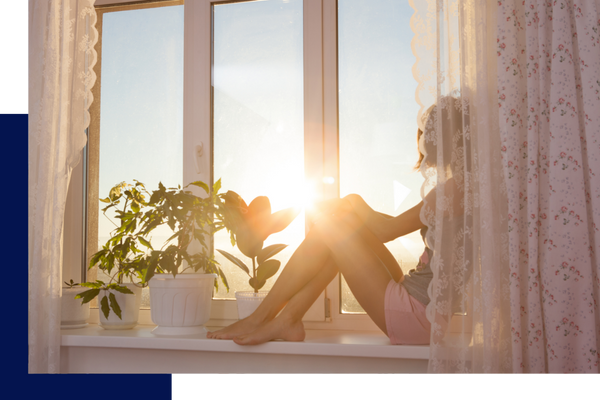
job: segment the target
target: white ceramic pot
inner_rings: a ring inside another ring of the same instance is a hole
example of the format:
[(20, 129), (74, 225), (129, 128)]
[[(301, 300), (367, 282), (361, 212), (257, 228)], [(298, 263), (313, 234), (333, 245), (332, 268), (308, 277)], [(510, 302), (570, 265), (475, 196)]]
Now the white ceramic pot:
[[(142, 294), (142, 288), (132, 283), (125, 283), (120, 285), (128, 287), (134, 294), (127, 294), (111, 290), (102, 290), (98, 296), (99, 318), (100, 326), (105, 329), (118, 330), (131, 329), (137, 325)], [(111, 308), (107, 319), (99, 306), (103, 297), (108, 297), (109, 293), (113, 293), (121, 310), (121, 319), (117, 316)]]
[(88, 325), (87, 320), (90, 315), (90, 310), (89, 303), (81, 304), (82, 299), (75, 299), (75, 296), (90, 289), (83, 287), (70, 288), (68, 287), (62, 287), (61, 306), (61, 329), (72, 329), (84, 327)]
[(239, 319), (245, 318), (252, 314), (258, 307), (266, 296), (267, 296), (268, 292), (266, 291), (256, 293), (252, 291), (240, 291), (235, 293), (237, 302), (238, 314)]
[(214, 282), (217, 277), (216, 274), (185, 274), (179, 274), (174, 278), (172, 274), (155, 274), (149, 282), (150, 292), (151, 315), (152, 321), (158, 325), (151, 333), (161, 336), (172, 335), (192, 335), (205, 334), (206, 331), (203, 326), (210, 318), (210, 313)]

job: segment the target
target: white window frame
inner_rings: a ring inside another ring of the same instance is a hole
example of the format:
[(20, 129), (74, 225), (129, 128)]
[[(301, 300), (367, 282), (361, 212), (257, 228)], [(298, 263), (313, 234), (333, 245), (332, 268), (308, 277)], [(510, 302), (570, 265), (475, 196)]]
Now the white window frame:
[[(339, 197), (338, 96), (337, 63), (337, 0), (304, 0), (304, 73), (305, 177), (321, 183), (324, 176), (335, 177), (335, 185), (320, 184), (317, 189), (323, 198)], [(209, 143), (212, 130), (211, 58), (212, 4), (231, 3), (231, 0), (188, 0), (184, 5), (184, 119), (183, 123), (184, 161), (184, 184), (196, 180), (212, 182), (211, 152), (205, 150), (200, 173), (196, 173), (196, 156), (193, 150), (199, 142)], [(84, 185), (86, 181), (81, 162), (74, 170), (71, 182), (65, 221), (63, 280), (80, 280), (90, 254), (83, 255), (83, 242), (85, 234), (81, 235), (84, 216), (94, 212), (94, 206), (86, 207)], [(341, 313), (340, 279), (339, 274), (327, 287), (315, 304), (323, 304), (310, 310), (304, 323), (307, 329), (361, 330), (380, 331), (367, 314)], [(216, 326), (227, 325), (237, 319), (235, 300), (214, 299), (212, 304), (211, 319), (207, 325)], [(141, 3), (137, 0), (96, 0), (95, 6), (111, 6)], [(152, 324), (149, 310), (140, 310), (140, 324)], [(89, 154), (90, 165), (97, 161), (97, 155)], [(150, 0), (140, 4), (160, 3), (162, 0)]]

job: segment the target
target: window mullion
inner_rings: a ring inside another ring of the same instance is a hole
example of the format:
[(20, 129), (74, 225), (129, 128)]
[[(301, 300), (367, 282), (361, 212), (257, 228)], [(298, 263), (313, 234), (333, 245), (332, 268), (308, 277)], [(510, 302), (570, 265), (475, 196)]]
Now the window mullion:
[(322, 0), (304, 0), (304, 104), (305, 154), (305, 178), (309, 184), (313, 186), (318, 198), (323, 198), (323, 188), (322, 179), (324, 175), (323, 165), (324, 155), (324, 100), (323, 91), (324, 81), (323, 77)]
[[(323, 0), (322, 8), (323, 12), (323, 33), (322, 37), (323, 49), (323, 113), (324, 119), (323, 134), (323, 154), (324, 170), (323, 178), (325, 178), (323, 186), (323, 195), (326, 199), (339, 197), (339, 142), (338, 109), (337, 46), (337, 0)], [(326, 287), (326, 296), (329, 301), (329, 317), (332, 322), (340, 317), (340, 274)]]
[(323, 155), (324, 198), (339, 198), (339, 132), (338, 109), (338, 81), (337, 76), (338, 72), (337, 59), (337, 0), (323, 0), (322, 8), (323, 12), (323, 32), (322, 36), (323, 52)]
[[(211, 74), (211, 18), (212, 10), (210, 0), (189, 1), (184, 4), (184, 94), (183, 117), (183, 184), (186, 185), (192, 182), (200, 180), (212, 186), (211, 105), (212, 101)], [(202, 146), (202, 153), (198, 152), (198, 146)], [(201, 194), (197, 187), (191, 190), (198, 190), (197, 194)]]
[[(323, 66), (324, 60), (323, 35), (323, 0), (304, 0), (304, 25), (303, 29), (304, 35), (304, 135), (305, 157), (305, 179), (307, 183), (314, 191), (317, 201), (326, 197), (323, 181), (325, 174), (325, 122), (324, 87), (325, 83)], [(308, 311), (304, 321), (325, 321), (325, 292), (323, 292)]]

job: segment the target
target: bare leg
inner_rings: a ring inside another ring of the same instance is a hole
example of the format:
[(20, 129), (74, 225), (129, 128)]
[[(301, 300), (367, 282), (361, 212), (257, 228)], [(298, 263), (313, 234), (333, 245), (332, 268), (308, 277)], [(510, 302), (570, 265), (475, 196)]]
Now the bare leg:
[[(299, 281), (294, 279), (298, 274), (306, 278), (302, 273), (307, 271), (292, 267), (284, 279), (283, 272), (277, 282), (282, 292), (276, 291), (272, 297), (270, 293), (265, 300), (263, 310), (257, 310), (254, 322), (258, 324), (249, 329), (246, 334), (233, 335), (234, 341), (239, 344), (259, 344), (273, 339), (296, 340), (304, 340), (304, 331), (301, 318), (321, 292), (334, 276), (338, 269), (343, 273), (351, 289), (359, 302), (383, 332), (386, 332), (384, 305), (385, 291), (390, 279), (398, 280), (402, 279), (402, 271), (385, 246), (380, 242), (367, 230), (363, 228), (362, 223), (352, 212), (339, 217), (327, 217), (311, 231), (311, 241), (314, 246), (322, 248), (324, 244), (332, 258), (325, 264), (320, 264), (321, 272), (316, 275), (291, 297), (288, 304), (285, 298), (289, 283)], [(286, 307), (278, 317), (274, 318), (286, 302)], [(289, 263), (284, 272), (291, 266)], [(265, 302), (271, 297), (271, 302)]]
[[(316, 279), (311, 288), (322, 285), (304, 312), (308, 309), (330, 281), (337, 274), (337, 270), (331, 262), (329, 249), (319, 236), (311, 230), (307, 236), (294, 253), (267, 296), (252, 315), (218, 331), (208, 333), (207, 338), (224, 339), (232, 339), (237, 336), (251, 332), (266, 322), (272, 320), (278, 314), (291, 298), (300, 292), (311, 280)], [(300, 298), (307, 298), (311, 296), (306, 294)], [(321, 273), (323, 276), (318, 277)], [(325, 268), (329, 264), (329, 268)]]
[(245, 345), (258, 344), (277, 339), (282, 339), (288, 341), (300, 341), (304, 340), (305, 336), (304, 326), (301, 319), (329, 283), (337, 275), (338, 270), (334, 263), (330, 260), (319, 273), (296, 294), (292, 297), (283, 310), (276, 318), (264, 322), (256, 329), (248, 333), (237, 336), (232, 339), (238, 344)]

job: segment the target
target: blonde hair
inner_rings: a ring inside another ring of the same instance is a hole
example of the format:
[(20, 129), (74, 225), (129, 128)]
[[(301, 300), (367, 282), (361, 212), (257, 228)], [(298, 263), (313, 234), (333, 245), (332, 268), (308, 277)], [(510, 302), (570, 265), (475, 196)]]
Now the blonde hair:
[(424, 154), (420, 151), (419, 147), (419, 143), (421, 138), (423, 134), (423, 131), (419, 128), (418, 127), (417, 136), (417, 146), (419, 154), (419, 158), (416, 163), (414, 167), (413, 166), (414, 170), (419, 170), (421, 166), (421, 164), (424, 158)]
[[(428, 166), (433, 166), (437, 165), (437, 151), (436, 147), (437, 140), (442, 140), (441, 146), (443, 146), (444, 158), (444, 164), (449, 165), (452, 159), (451, 153), (455, 147), (462, 147), (462, 140), (458, 137), (453, 137), (454, 132), (460, 133), (462, 138), (463, 125), (468, 123), (468, 110), (462, 108), (466, 107), (461, 98), (448, 95), (441, 97), (437, 104), (430, 106), (421, 118), (421, 127), (417, 132), (417, 137), (419, 153), (419, 158), (414, 168), (419, 171), (426, 156), (428, 157), (426, 161)], [(436, 137), (435, 129), (437, 124), (438, 119), (443, 122), (441, 125), (442, 133)], [(441, 112), (438, 116), (438, 104), (441, 105)]]
[(435, 104), (431, 106), (424, 112), (419, 121), (419, 127), (417, 133), (417, 146), (419, 154), (419, 158), (417, 162), (414, 167), (414, 170), (419, 170), (421, 166), (422, 162), (425, 157), (424, 153), (420, 149), (420, 142), (423, 135), (423, 130), (427, 124), (431, 115), (433, 110), (434, 110), (436, 106)]

